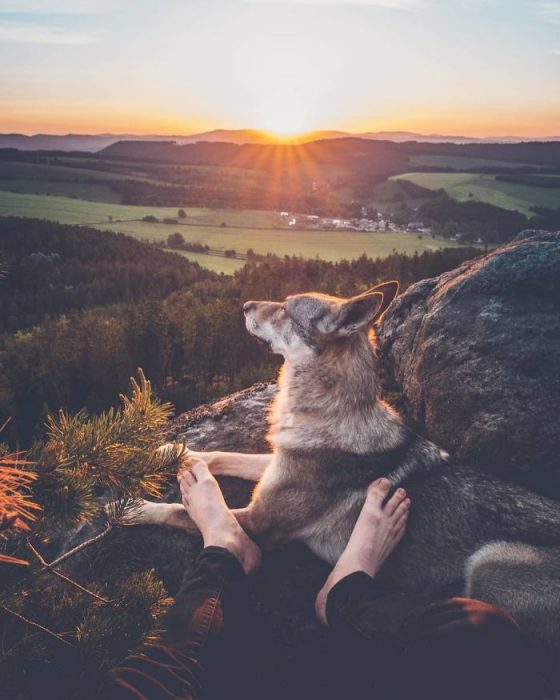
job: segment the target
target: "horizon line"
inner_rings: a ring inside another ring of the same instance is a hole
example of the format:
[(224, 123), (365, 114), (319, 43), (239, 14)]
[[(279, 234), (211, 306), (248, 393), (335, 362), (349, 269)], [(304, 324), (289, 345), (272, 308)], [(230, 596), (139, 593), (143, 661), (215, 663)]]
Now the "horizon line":
[(276, 140), (280, 142), (285, 141), (296, 140), (316, 134), (338, 132), (343, 137), (361, 137), (367, 134), (409, 134), (413, 136), (428, 137), (436, 137), (461, 138), (473, 140), (482, 139), (519, 139), (535, 141), (546, 139), (560, 140), (560, 133), (553, 133), (536, 136), (518, 133), (512, 134), (505, 133), (497, 135), (487, 134), (470, 135), (463, 133), (448, 133), (444, 131), (425, 132), (406, 129), (369, 129), (357, 131), (350, 131), (338, 128), (322, 128), (306, 130), (290, 134), (279, 134), (269, 130), (250, 127), (237, 128), (223, 127), (214, 128), (181, 133), (175, 133), (167, 132), (161, 133), (145, 131), (140, 132), (128, 131), (110, 131), (88, 132), (71, 131), (63, 132), (39, 131), (35, 132), (17, 131), (0, 131), (0, 136), (20, 136), (31, 138), (40, 136), (55, 137), (101, 137), (116, 136), (162, 138), (188, 138), (222, 131), (227, 132), (253, 132), (267, 137), (272, 141)]

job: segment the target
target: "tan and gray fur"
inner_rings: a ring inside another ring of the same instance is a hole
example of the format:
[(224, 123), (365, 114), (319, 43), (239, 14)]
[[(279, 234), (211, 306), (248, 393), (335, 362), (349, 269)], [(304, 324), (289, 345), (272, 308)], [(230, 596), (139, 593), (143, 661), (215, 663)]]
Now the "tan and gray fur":
[[(244, 309), (248, 331), (286, 359), (279, 376), (279, 392), (269, 415), (269, 439), (273, 452), (268, 455), (246, 455), (222, 453), (201, 453), (214, 473), (258, 480), (250, 505), (235, 512), (242, 526), (266, 550), (298, 539), (324, 560), (334, 563), (345, 546), (365, 496), (367, 485), (382, 474), (388, 476), (394, 485), (404, 484), (413, 502), (406, 535), (379, 575), (382, 581), (398, 589), (471, 595), (503, 607), (516, 617), (532, 637), (560, 654), (560, 505), (515, 485), (501, 482), (453, 462), (437, 445), (410, 432), (398, 414), (380, 398), (376, 378), (377, 359), (371, 331), (399, 290), (396, 282), (388, 282), (347, 300), (320, 294), (301, 294), (289, 297), (283, 302), (246, 302)], [(141, 521), (183, 526), (187, 522), (181, 505), (147, 504), (140, 516)]]

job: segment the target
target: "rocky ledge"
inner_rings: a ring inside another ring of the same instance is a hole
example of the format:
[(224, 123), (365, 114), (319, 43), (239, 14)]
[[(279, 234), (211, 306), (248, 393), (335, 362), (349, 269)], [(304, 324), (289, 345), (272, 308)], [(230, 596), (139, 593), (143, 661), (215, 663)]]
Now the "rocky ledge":
[(433, 279), (424, 280), (412, 286), (394, 302), (385, 316), (378, 333), (381, 355), (387, 369), (401, 389), (410, 419), (417, 428), (460, 460), (499, 476), (519, 480), (552, 496), (560, 497), (560, 233), (525, 232), (511, 243)]

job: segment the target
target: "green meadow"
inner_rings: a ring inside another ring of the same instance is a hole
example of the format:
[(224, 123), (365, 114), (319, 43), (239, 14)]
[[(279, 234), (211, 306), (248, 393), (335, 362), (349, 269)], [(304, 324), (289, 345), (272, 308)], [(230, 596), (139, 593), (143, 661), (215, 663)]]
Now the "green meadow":
[[(300, 255), (307, 258), (320, 257), (326, 260), (354, 259), (365, 253), (372, 257), (383, 257), (395, 252), (411, 254), (453, 246), (450, 242), (428, 237), (419, 238), (416, 234), (401, 232), (375, 232), (300, 230), (273, 227), (279, 222), (276, 212), (258, 211), (220, 210), (196, 208), (186, 208), (187, 215), (186, 224), (147, 223), (140, 220), (149, 214), (160, 219), (177, 216), (177, 208), (133, 206), (80, 200), (64, 197), (23, 194), (0, 191), (0, 215), (26, 216), (73, 224), (86, 224), (100, 229), (121, 232), (143, 240), (154, 241), (165, 241), (169, 234), (180, 231), (186, 241), (205, 244), (216, 250), (234, 249), (242, 254), (251, 248), (258, 254), (274, 253), (278, 255)], [(243, 265), (243, 261), (225, 258), (218, 256), (187, 252), (186, 256), (213, 270), (230, 273)]]
[(553, 209), (560, 207), (560, 188), (541, 188), (528, 185), (497, 181), (494, 175), (467, 173), (416, 173), (412, 172), (393, 176), (393, 180), (407, 180), (427, 189), (437, 190), (443, 187), (449, 196), (459, 201), (467, 201), (471, 200), (483, 202), (507, 209), (516, 210), (528, 216), (534, 215), (530, 207), (534, 206)]

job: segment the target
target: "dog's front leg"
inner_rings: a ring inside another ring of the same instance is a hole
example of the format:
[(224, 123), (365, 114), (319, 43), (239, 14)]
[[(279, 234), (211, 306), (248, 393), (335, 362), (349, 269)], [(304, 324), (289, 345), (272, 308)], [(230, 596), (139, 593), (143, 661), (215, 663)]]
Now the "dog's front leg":
[(122, 524), (127, 525), (158, 525), (179, 528), (192, 532), (197, 532), (198, 529), (181, 503), (156, 503), (144, 500), (139, 505), (134, 508), (124, 516)]
[(204, 460), (207, 464), (212, 474), (216, 476), (224, 476), (235, 477), (255, 482), (260, 480), (265, 470), (271, 462), (273, 455), (272, 453), (262, 454), (249, 454), (217, 451), (211, 452), (203, 452), (189, 451), (189, 457), (196, 459), (198, 458)]
[(259, 540), (265, 528), (263, 522), (255, 518), (255, 510), (250, 503), (249, 505), (243, 508), (232, 509), (232, 512), (245, 532), (246, 532), (249, 537), (260, 544)]
[(248, 536), (258, 544), (261, 549), (268, 551), (278, 547), (294, 539), (287, 532), (283, 530), (281, 522), (270, 517), (268, 513), (260, 508), (258, 504), (251, 503), (247, 507), (232, 510), (239, 523)]
[[(273, 457), (272, 453), (251, 454), (216, 451), (197, 451), (189, 450), (185, 457), (186, 461), (200, 459), (206, 462), (212, 474), (216, 476), (231, 476), (255, 482), (259, 481)], [(171, 452), (172, 455), (179, 454), (178, 450), (182, 450), (182, 445), (175, 443), (165, 443), (159, 447), (159, 451), (163, 454)]]

